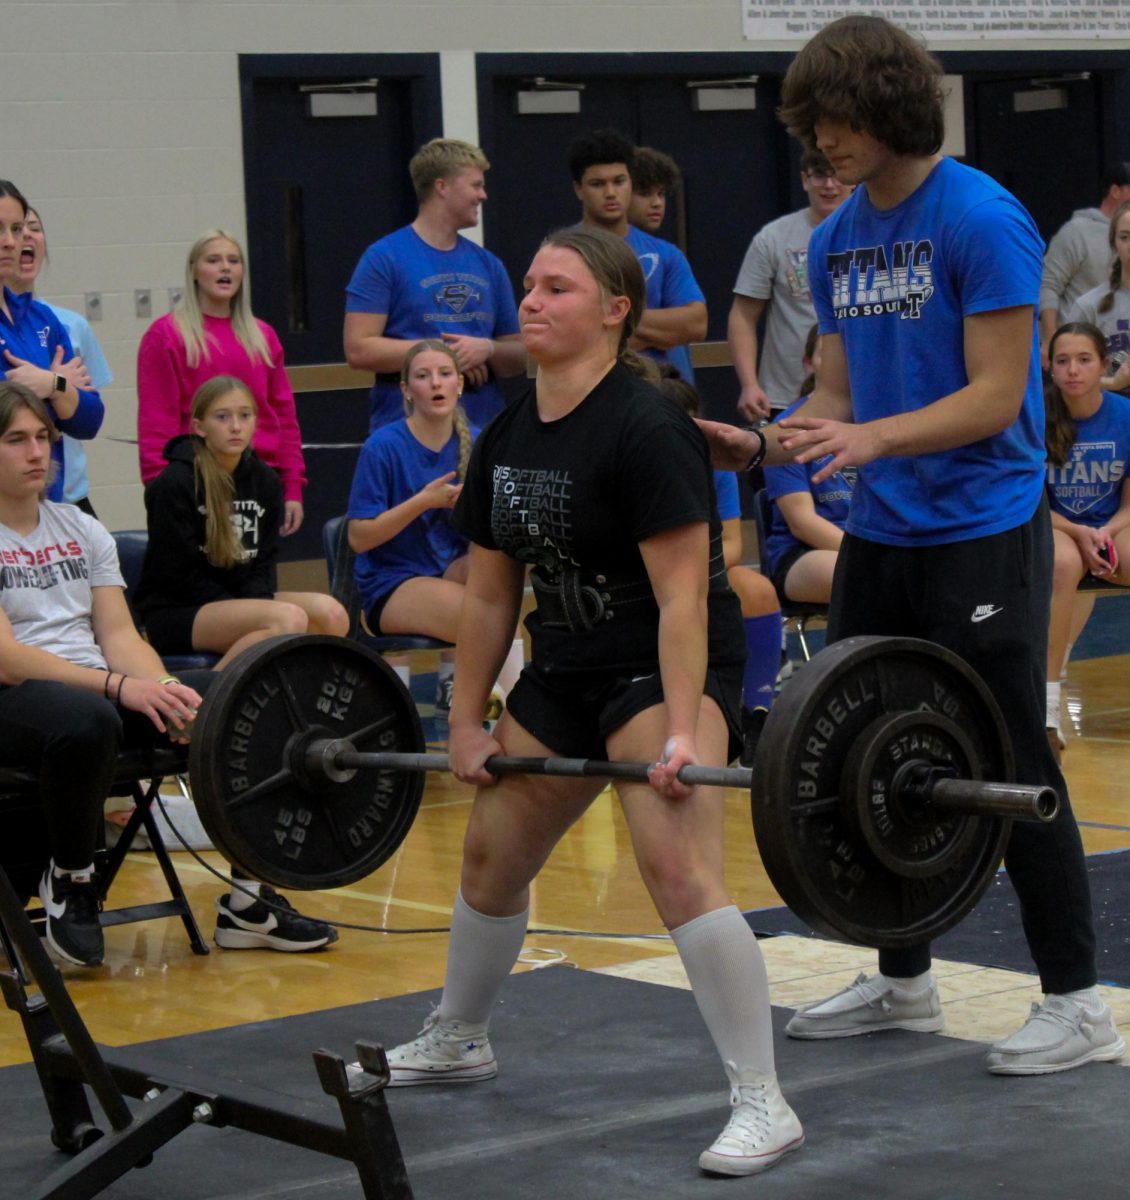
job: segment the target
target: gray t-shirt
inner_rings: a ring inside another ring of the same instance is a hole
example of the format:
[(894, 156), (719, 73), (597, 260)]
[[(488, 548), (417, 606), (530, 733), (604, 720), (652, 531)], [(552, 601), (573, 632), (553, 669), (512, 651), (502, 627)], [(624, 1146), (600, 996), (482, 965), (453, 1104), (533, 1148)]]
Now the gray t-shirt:
[(1038, 305), (1040, 311), (1056, 308), (1060, 322), (1068, 319), (1073, 305), (1084, 293), (1108, 281), (1113, 255), (1109, 242), (1109, 219), (1097, 208), (1078, 209), (1052, 238), (1048, 245), (1043, 267)]
[(784, 408), (797, 399), (804, 377), (802, 362), (805, 340), (816, 319), (809, 288), (808, 263), (808, 245), (812, 230), (811, 211), (808, 207), (767, 223), (754, 237), (747, 251), (733, 289), (735, 294), (769, 301), (764, 336), (759, 349), (758, 380), (774, 408)]
[(18, 642), (47, 651), (80, 666), (104, 669), (108, 666), (94, 638), (92, 623), (93, 587), (124, 586), (113, 536), (96, 520), (74, 506), (43, 501), (40, 505), (39, 526), (26, 537), (0, 523), (0, 606), (9, 619)]
[(1106, 335), (1108, 353), (1111, 359), (1109, 368), (1112, 373), (1130, 356), (1130, 291), (1125, 287), (1119, 288), (1114, 294), (1112, 307), (1102, 314), (1097, 309), (1101, 301), (1110, 294), (1109, 284), (1102, 284), (1084, 294), (1075, 302), (1067, 316), (1068, 321), (1085, 321), (1096, 325)]

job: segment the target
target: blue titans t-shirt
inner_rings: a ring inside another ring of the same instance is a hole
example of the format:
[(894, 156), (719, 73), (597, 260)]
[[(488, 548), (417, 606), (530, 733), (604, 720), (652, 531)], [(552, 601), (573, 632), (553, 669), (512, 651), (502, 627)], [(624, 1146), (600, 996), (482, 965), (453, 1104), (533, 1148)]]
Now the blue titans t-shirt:
[(1052, 509), (1074, 523), (1096, 528), (1106, 524), (1117, 512), (1121, 504), (1122, 487), (1130, 450), (1130, 399), (1119, 394), (1103, 392), (1100, 408), (1092, 417), (1076, 422), (1077, 436), (1064, 466), (1047, 463), (1047, 489)]
[[(647, 307), (653, 309), (680, 307), (697, 301), (705, 303), (705, 296), (694, 277), (686, 258), (676, 245), (646, 233), (634, 226), (630, 226), (626, 239), (639, 260), (645, 277)], [(651, 349), (643, 351), (647, 356), (661, 362), (670, 362), (687, 381), (694, 381), (689, 350), (686, 345), (678, 345), (667, 351)]]
[[(385, 337), (413, 340), (440, 338), (443, 333), (492, 338), (518, 333), (517, 311), (512, 288), (500, 261), (491, 253), (460, 235), (453, 250), (438, 250), (422, 240), (411, 226), (405, 226), (366, 248), (346, 289), (346, 312), (386, 314)], [(370, 430), (401, 418), (404, 412), (399, 384), (377, 382), (371, 390)], [(480, 390), (464, 392), (462, 403), (471, 423), (480, 427), (505, 406), (498, 385), (490, 379)]]
[[(809, 257), (810, 282), (821, 333), (839, 333), (846, 353), (855, 421), (862, 422), (919, 409), (966, 386), (963, 318), (987, 312), (1037, 304), (1044, 247), (1031, 217), (1018, 201), (985, 174), (944, 158), (914, 193), (892, 209), (876, 210), (862, 186), (812, 232)], [(1031, 519), (1039, 503), (1044, 474), (1044, 423), (1038, 345), (1034, 318), (1028, 376), (1019, 417), (1002, 433), (961, 447), (928, 454), (880, 458), (860, 468), (847, 528), (850, 533), (881, 543), (910, 546), (940, 544), (987, 536), (1016, 527)]]
[[(361, 449), (352, 486), (347, 517), (366, 520), (378, 516), (416, 494), (427, 484), (458, 467), (459, 443), (455, 434), (440, 452), (435, 452), (420, 443), (411, 432), (405, 418), (373, 431)], [(355, 576), (364, 611), (411, 577), (440, 577), (452, 561), (468, 552), (468, 539), (451, 525), (451, 509), (429, 508), (394, 537), (379, 546), (355, 557)]]
[[(812, 476), (831, 461), (830, 454), (808, 463), (793, 463), (763, 467), (765, 489), (770, 499), (775, 500), (782, 496), (797, 493), (811, 493), (816, 514), (842, 529), (846, 527), (857, 474), (856, 468), (844, 468), (818, 484), (812, 484)], [(803, 544), (794, 536), (778, 506), (774, 503), (771, 507), (771, 522), (764, 549), (767, 572), (772, 574), (783, 557)], [(784, 410), (778, 420), (785, 418), (802, 406), (807, 397), (803, 397)]]

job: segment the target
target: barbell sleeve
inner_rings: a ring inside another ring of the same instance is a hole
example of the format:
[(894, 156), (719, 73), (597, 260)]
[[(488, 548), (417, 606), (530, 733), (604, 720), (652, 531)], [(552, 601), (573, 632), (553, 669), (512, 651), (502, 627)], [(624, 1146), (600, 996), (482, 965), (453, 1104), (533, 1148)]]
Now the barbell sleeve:
[(1058, 815), (1060, 803), (1057, 793), (1052, 787), (965, 780), (953, 778), (936, 779), (929, 788), (928, 803), (937, 808), (1012, 819), (1028, 820), (1046, 823), (1051, 822)]

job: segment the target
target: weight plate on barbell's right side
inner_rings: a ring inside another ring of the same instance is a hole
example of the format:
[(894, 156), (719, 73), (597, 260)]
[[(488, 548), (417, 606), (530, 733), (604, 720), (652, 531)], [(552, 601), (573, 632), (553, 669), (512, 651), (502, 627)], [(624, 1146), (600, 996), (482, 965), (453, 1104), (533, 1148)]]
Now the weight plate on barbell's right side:
[(269, 638), (249, 649), (218, 674), (197, 717), (189, 753), (190, 778), (201, 822), (218, 851), (249, 875), (279, 887), (311, 890), (345, 886), (371, 874), (398, 849), (416, 817), (425, 781), (422, 773), (391, 770), (357, 770), (328, 774), (307, 767), (305, 750), (313, 740), (342, 740), (357, 750), (418, 753), (425, 747), (419, 717), (407, 689), (378, 654), (356, 642), (317, 634)]
[(787, 905), (813, 928), (831, 936), (878, 948), (904, 948), (932, 940), (961, 920), (987, 889), (999, 864), (1008, 835), (1008, 821), (987, 817), (962, 817), (963, 829), (936, 872), (899, 874), (878, 859), (860, 830), (857, 805), (859, 781), (844, 777), (855, 742), (881, 717), (921, 710), (939, 713), (959, 732), (963, 748), (974, 757), (976, 779), (1009, 782), (1014, 777), (1011, 746), (1000, 710), (985, 684), (959, 656), (930, 642), (907, 638), (858, 637), (835, 643), (823, 650), (789, 680), (769, 713), (754, 762), (751, 801), (756, 839), (766, 871)]

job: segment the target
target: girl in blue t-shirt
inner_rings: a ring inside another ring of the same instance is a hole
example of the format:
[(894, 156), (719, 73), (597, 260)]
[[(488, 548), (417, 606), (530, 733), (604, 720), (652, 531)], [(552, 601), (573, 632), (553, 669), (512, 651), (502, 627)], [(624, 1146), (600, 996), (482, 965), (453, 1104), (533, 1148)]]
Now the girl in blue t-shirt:
[[(832, 582), (856, 476), (854, 467), (842, 470), (818, 484), (812, 484), (812, 476), (828, 463), (829, 455), (813, 461), (764, 467), (766, 493), (773, 502), (764, 552), (770, 577), (782, 598), (801, 603), (828, 604), (831, 598)], [(820, 339), (817, 325), (812, 325), (806, 340), (803, 360), (806, 376), (799, 399), (781, 414), (782, 420), (801, 407), (814, 387), (820, 362)]]
[(1046, 396), (1047, 489), (1051, 508), (1055, 556), (1048, 652), (1047, 726), (1054, 744), (1063, 745), (1060, 718), (1060, 673), (1068, 655), (1077, 586), (1088, 573), (1118, 585), (1130, 586), (1130, 489), (1125, 478), (1130, 449), (1130, 398), (1102, 390), (1101, 384), (1108, 367), (1107, 339), (1099, 328), (1083, 321), (1061, 325), (1048, 345), (1051, 381)]
[[(356, 557), (354, 570), (366, 625), (372, 634), (414, 634), (455, 642), (467, 573), (467, 538), (452, 527), (449, 516), (461, 492), (472, 443), (472, 431), (459, 402), (464, 382), (454, 353), (442, 340), (423, 340), (409, 349), (400, 374), (406, 417), (373, 431), (361, 450), (350, 495), (348, 538)], [(441, 657), (438, 707), (445, 707), (453, 667), (448, 653)]]

